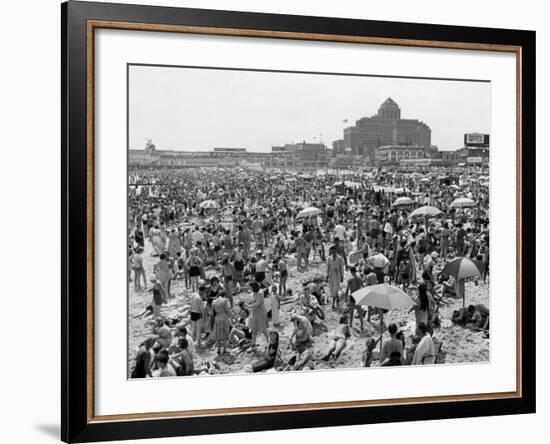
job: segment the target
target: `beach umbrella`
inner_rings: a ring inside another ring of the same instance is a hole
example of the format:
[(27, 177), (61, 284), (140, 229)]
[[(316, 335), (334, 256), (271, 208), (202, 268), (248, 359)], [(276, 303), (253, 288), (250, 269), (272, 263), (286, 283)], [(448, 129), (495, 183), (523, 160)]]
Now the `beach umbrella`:
[(333, 184), (334, 188), (335, 187), (343, 186), (347, 188), (358, 188), (362, 185), (360, 183), (353, 181), (340, 181)]
[(442, 211), (434, 207), (430, 206), (422, 206), (413, 211), (410, 215), (411, 217), (418, 216), (426, 217), (427, 216), (436, 216), (442, 214)]
[[(458, 284), (465, 279), (472, 277), (481, 277), (482, 274), (481, 269), (481, 265), (478, 261), (474, 261), (468, 258), (462, 257), (458, 257), (447, 263), (442, 270), (441, 273), (447, 276), (453, 276)], [(465, 306), (465, 295), (463, 287), (462, 287), (463, 306)]]
[(400, 197), (395, 200), (392, 205), (394, 206), (409, 205), (413, 203), (413, 200), (409, 197)]
[[(413, 306), (415, 303), (408, 294), (398, 287), (387, 284), (376, 284), (378, 285), (366, 286), (352, 293), (355, 300), (356, 304), (369, 306), (387, 310), (399, 309)], [(380, 312), (380, 353), (382, 349), (382, 340), (383, 312)]]
[(409, 307), (415, 304), (414, 302), (408, 294), (398, 287), (388, 284), (378, 284), (376, 285), (366, 286), (352, 293), (357, 305), (364, 305), (390, 310)]
[(318, 215), (322, 213), (322, 210), (319, 209), (315, 207), (307, 207), (298, 213), (297, 218), (301, 218), (314, 216)]
[(450, 207), (457, 208), (463, 208), (475, 206), (475, 202), (471, 199), (462, 197), (463, 198), (458, 198), (453, 201), (450, 206)]
[(212, 200), (206, 200), (202, 202), (199, 204), (200, 208), (209, 209), (219, 209), (220, 207), (218, 203), (216, 201)]
[(457, 280), (459, 280), (477, 276), (481, 276), (481, 271), (479, 265), (471, 259), (464, 257), (459, 257), (452, 260), (446, 264), (441, 272), (448, 276), (453, 276)]
[(386, 256), (381, 253), (379, 253), (375, 255), (367, 259), (374, 267), (378, 268), (382, 268), (386, 266), (389, 262), (389, 260)]

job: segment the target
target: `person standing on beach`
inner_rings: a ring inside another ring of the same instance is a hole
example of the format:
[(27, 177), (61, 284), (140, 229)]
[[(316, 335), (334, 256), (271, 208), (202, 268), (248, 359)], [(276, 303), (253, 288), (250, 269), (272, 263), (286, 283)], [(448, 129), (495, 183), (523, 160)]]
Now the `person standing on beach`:
[(330, 255), (327, 261), (327, 279), (329, 286), (330, 295), (332, 299), (332, 308), (334, 309), (339, 303), (339, 293), (340, 285), (343, 281), (344, 273), (344, 262), (342, 258), (337, 253), (336, 249), (332, 246), (330, 253)]
[(361, 306), (357, 306), (355, 302), (355, 298), (353, 297), (353, 293), (363, 287), (363, 282), (357, 274), (356, 268), (353, 265), (350, 269), (351, 277), (348, 279), (345, 293), (346, 297), (349, 302), (350, 317), (349, 318), (349, 326), (353, 328), (353, 321), (355, 313), (357, 310), (360, 320), (361, 330), (363, 330), (363, 320), (364, 314)]
[(147, 283), (145, 271), (143, 264), (143, 257), (142, 255), (143, 251), (142, 247), (137, 247), (132, 257), (131, 261), (134, 273), (134, 287), (136, 291), (142, 290), (141, 283), (141, 279), (143, 279), (143, 289), (147, 289)]
[(268, 331), (267, 333), (268, 322), (263, 293), (260, 290), (260, 283), (252, 281), (250, 285), (253, 294), (254, 302), (247, 307), (251, 310), (252, 315), (250, 323), (251, 335), (251, 348), (255, 347), (258, 334), (260, 333), (264, 335), (267, 342), (269, 342)]

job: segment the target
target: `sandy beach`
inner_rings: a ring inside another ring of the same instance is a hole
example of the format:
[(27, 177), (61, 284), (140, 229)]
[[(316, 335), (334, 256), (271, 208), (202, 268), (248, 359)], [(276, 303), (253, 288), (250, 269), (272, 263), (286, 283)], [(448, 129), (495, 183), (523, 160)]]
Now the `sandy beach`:
[[(450, 320), (453, 311), (462, 307), (462, 299), (447, 299), (448, 304), (440, 306), (441, 327), (434, 332), (434, 338), (442, 342), (441, 354), (438, 362), (447, 364), (470, 363), (478, 363), (490, 360), (490, 339), (484, 337), (482, 332), (453, 324)], [(321, 359), (329, 341), (328, 335), (336, 328), (342, 312), (326, 308), (326, 319), (321, 323), (314, 323), (312, 348), (315, 370), (361, 367), (361, 361), (366, 338), (379, 336), (379, 319), (377, 315), (373, 315), (370, 323), (364, 321), (364, 331), (360, 330), (359, 318), (355, 319), (351, 337), (347, 340), (347, 346), (337, 360), (327, 363)], [(239, 348), (229, 349), (227, 354), (218, 356), (213, 345), (208, 348), (198, 349), (194, 358), (196, 367), (201, 368), (210, 363), (214, 373), (222, 374), (243, 372), (246, 365), (257, 360), (264, 355), (266, 343), (264, 337), (259, 337), (258, 346), (254, 352), (241, 352)], [(152, 296), (149, 291), (135, 291), (133, 282), (129, 283), (129, 345), (128, 356), (129, 368), (132, 368), (137, 348), (141, 342), (152, 335), (153, 322), (150, 317), (134, 319), (151, 301)], [(302, 284), (317, 275), (323, 276), (327, 273), (325, 263), (314, 262), (305, 273), (297, 272), (295, 258), (291, 255), (286, 257), (289, 268), (288, 288), (292, 290), (294, 300), (301, 294)], [(177, 318), (181, 316), (189, 302), (191, 291), (185, 289), (184, 280), (173, 280), (171, 291), (172, 297), (162, 308), (162, 315), (171, 318)], [(298, 301), (281, 305), (280, 316), (281, 321), (279, 350), (281, 357), (285, 362), (295, 354), (289, 343), (293, 325), (289, 318), (291, 313), (297, 309)], [(384, 317), (384, 324), (394, 323), (404, 332), (408, 346), (415, 329), (414, 312), (408, 313), (408, 309), (400, 309), (388, 312)], [(468, 281), (466, 285), (466, 304), (489, 304), (489, 283)], [(151, 276), (154, 264), (158, 261), (158, 257), (153, 257), (150, 243), (146, 242), (143, 258), (147, 277)], [(251, 295), (245, 288), (234, 297), (235, 305), (240, 301), (250, 302)], [(216, 275), (214, 267), (207, 267), (206, 276)], [(347, 271), (342, 289), (349, 275)], [(379, 361), (374, 361), (372, 366), (377, 366)], [(384, 338), (388, 338), (388, 333), (384, 332)]]

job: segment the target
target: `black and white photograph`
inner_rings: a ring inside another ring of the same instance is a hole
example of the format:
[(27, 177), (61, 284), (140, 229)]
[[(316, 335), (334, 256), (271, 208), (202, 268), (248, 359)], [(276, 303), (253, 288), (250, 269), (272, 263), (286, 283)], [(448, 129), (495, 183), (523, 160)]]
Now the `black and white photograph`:
[(146, 378), (349, 369), (366, 367), (455, 365), (490, 362), (490, 330), (489, 193), (491, 82), (483, 80), (403, 77), (341, 73), (294, 72), (205, 67), (128, 64), (128, 378)]

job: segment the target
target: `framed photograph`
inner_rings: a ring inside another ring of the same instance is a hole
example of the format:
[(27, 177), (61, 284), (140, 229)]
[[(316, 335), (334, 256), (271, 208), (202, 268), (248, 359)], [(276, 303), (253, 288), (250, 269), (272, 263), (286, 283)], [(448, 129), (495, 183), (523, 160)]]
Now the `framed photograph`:
[(67, 443), (494, 415), (532, 413), (535, 408), (535, 32), (527, 31), (68, 1), (62, 5), (62, 439)]

